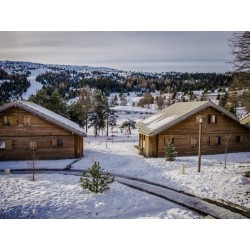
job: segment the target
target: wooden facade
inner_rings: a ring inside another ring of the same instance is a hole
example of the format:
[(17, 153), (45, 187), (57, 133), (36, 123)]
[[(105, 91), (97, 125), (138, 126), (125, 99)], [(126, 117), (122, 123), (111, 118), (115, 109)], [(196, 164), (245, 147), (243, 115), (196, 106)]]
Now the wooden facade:
[(83, 156), (83, 136), (81, 136), (52, 122), (40, 117), (34, 113), (17, 106), (13, 106), (0, 112), (0, 160), (4, 161), (7, 160), (27, 160), (35, 158), (36, 159), (56, 159), (77, 158)]
[(177, 156), (186, 156), (197, 155), (198, 151), (199, 125), (198, 121), (199, 117), (203, 117), (202, 126), (201, 154), (215, 154), (224, 153), (228, 138), (228, 152), (246, 152), (250, 150), (250, 131), (247, 127), (232, 119), (219, 110), (212, 107), (208, 107), (203, 110), (196, 113), (179, 122), (155, 135), (151, 136), (139, 131), (139, 146), (142, 148), (143, 152), (146, 156), (159, 157), (163, 157), (165, 154), (165, 146), (170, 139), (173, 143), (177, 152)]

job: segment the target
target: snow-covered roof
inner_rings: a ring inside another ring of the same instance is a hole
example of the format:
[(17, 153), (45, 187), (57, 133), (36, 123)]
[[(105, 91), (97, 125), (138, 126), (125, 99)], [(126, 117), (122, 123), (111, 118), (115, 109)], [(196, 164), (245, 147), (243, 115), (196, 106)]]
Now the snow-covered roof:
[(156, 112), (154, 110), (140, 107), (126, 106), (114, 106), (116, 107), (112, 107), (110, 108), (116, 111), (134, 112), (152, 113)]
[(243, 124), (250, 124), (250, 113), (247, 114), (243, 117), (240, 119), (240, 123)]
[(223, 108), (209, 101), (198, 101), (194, 102), (182, 102), (176, 103), (160, 111), (153, 115), (138, 123), (137, 124), (138, 129), (139, 127), (139, 132), (151, 136), (153, 136), (178, 123), (182, 121), (200, 111), (208, 107), (212, 107), (226, 115), (232, 119), (239, 123), (239, 120), (233, 115)]
[(32, 102), (16, 100), (16, 101), (11, 102), (0, 107), (0, 112), (1, 112), (12, 107), (18, 107), (34, 114), (41, 118), (42, 118), (54, 124), (67, 130), (80, 136), (81, 136), (85, 137), (86, 135), (83, 129), (76, 123), (58, 114)]

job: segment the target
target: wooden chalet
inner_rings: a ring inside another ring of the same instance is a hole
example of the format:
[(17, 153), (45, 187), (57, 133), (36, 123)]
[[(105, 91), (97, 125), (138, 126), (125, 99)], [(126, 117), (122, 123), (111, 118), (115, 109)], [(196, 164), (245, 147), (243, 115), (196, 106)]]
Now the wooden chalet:
[(83, 139), (86, 135), (83, 130), (79, 125), (53, 112), (34, 103), (25, 101), (14, 101), (0, 107), (0, 160), (27, 160), (35, 158), (36, 159), (56, 159), (77, 158), (83, 156)]
[(163, 157), (165, 154), (165, 146), (170, 139), (173, 143), (178, 156), (197, 155), (198, 150), (199, 132), (199, 122), (202, 117), (201, 149), (201, 154), (215, 154), (224, 153), (228, 137), (228, 152), (242, 152), (249, 151), (250, 147), (250, 131), (248, 126), (240, 124), (239, 120), (233, 115), (221, 107), (209, 101), (199, 101), (195, 102), (182, 102), (174, 104), (162, 110), (140, 122), (137, 125), (139, 132), (139, 146), (144, 154), (147, 156), (158, 157)]

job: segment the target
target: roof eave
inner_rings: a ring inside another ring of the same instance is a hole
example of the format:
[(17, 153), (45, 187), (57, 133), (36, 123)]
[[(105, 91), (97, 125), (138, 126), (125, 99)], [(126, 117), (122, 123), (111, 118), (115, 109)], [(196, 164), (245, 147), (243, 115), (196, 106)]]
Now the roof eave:
[(69, 131), (79, 136), (85, 137), (88, 136), (84, 133), (77, 130), (62, 123), (57, 121), (58, 120), (49, 117), (44, 114), (37, 111), (28, 106), (16, 101), (12, 102), (5, 105), (1, 107), (3, 108), (0, 108), (0, 112), (1, 112), (12, 107), (18, 107), (35, 114), (39, 117), (40, 117), (52, 123)]
[(166, 125), (161, 127), (161, 128), (151, 131), (153, 132), (149, 132), (145, 131), (145, 128), (143, 131), (143, 126), (139, 132), (149, 136), (154, 136), (171, 127), (184, 120), (198, 112), (210, 106), (223, 113), (241, 125), (242, 125), (238, 119), (234, 115), (217, 105), (211, 102), (208, 102), (204, 104), (188, 113), (187, 114), (180, 117)]

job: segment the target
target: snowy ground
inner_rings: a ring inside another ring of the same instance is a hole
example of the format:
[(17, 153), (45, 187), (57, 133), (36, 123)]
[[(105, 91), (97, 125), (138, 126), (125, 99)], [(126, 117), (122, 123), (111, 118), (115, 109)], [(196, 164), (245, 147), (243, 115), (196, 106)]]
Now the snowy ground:
[[(202, 162), (201, 173), (197, 173), (197, 157), (177, 157), (176, 161), (172, 162), (166, 162), (164, 158), (145, 158), (138, 155), (137, 150), (133, 147), (137, 143), (129, 142), (108, 143), (106, 148), (106, 142), (92, 142), (85, 145), (85, 158), (73, 165), (73, 169), (85, 169), (89, 167), (93, 161), (99, 161), (101, 166), (106, 169), (115, 174), (122, 174), (130, 176), (143, 178), (152, 181), (182, 189), (201, 197), (205, 197), (221, 201), (225, 200), (250, 209), (250, 179), (243, 176), (245, 173), (250, 171), (250, 153), (234, 153), (228, 154), (227, 168), (224, 169), (224, 154), (202, 156)], [(179, 174), (179, 168), (182, 163), (185, 168), (185, 174)]]
[(184, 218), (201, 218), (196, 214), (184, 209), (162, 199), (132, 189), (116, 182), (112, 183), (110, 191), (102, 194), (92, 194), (85, 191), (79, 186), (79, 177), (75, 176), (58, 174), (36, 174), (36, 181), (30, 181), (31, 175), (20, 175), (0, 176), (1, 185), (0, 190), (0, 218), (93, 218)]

